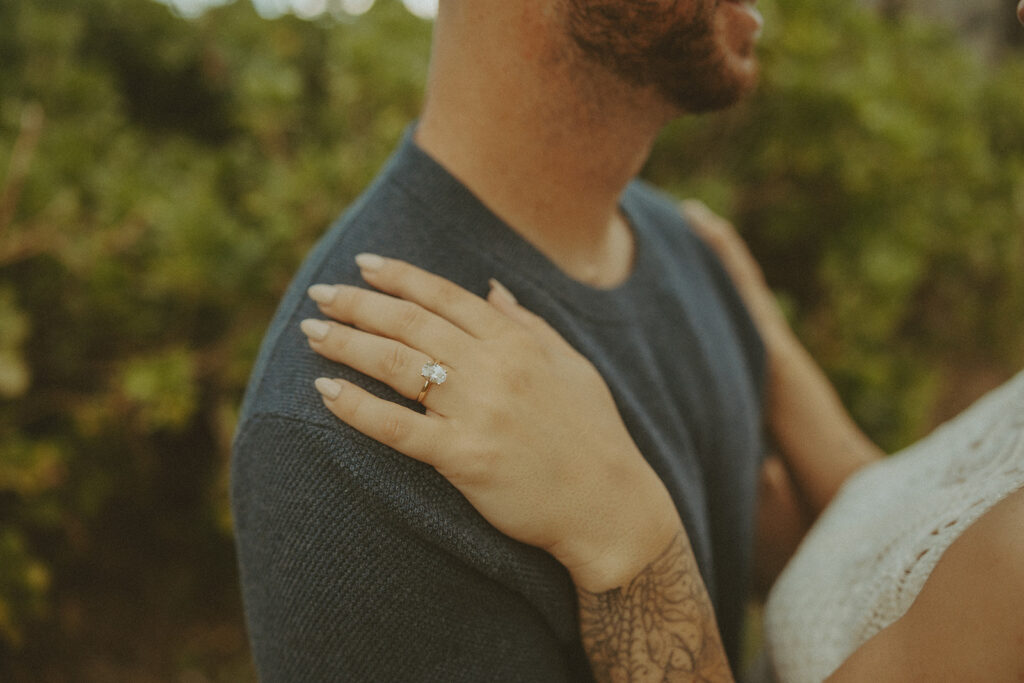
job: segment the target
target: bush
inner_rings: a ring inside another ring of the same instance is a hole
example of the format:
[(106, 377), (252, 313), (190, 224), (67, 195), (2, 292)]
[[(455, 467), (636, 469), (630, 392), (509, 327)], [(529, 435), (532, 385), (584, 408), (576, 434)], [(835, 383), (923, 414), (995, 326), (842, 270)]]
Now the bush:
[(0, 678), (38, 678), (46, 670), (72, 678), (133, 678), (136, 670), (168, 678), (181, 668), (217, 671), (213, 661), (245, 656), (227, 502), (227, 462), (236, 413), (253, 357), (280, 293), (312, 241), (371, 178), (418, 109), (428, 50), (429, 25), (412, 17), (397, 3), (382, 3), (366, 21), (341, 25), (284, 18), (267, 23), (241, 2), (187, 23), (157, 3), (134, 2), (129, 13), (118, 0), (46, 0), (0, 6), (0, 168), (10, 167), (0, 203), (0, 518)]
[(678, 122), (665, 133), (649, 165), (648, 175), (679, 193), (701, 195), (735, 221), (763, 265), (800, 334), (837, 385), (856, 418), (874, 438), (890, 450), (903, 446), (997, 381), (1010, 377), (1024, 356), (1024, 103), (1019, 99), (1024, 67), (1020, 54), (1007, 54), (994, 66), (967, 51), (946, 30), (910, 19), (894, 24), (843, 0), (789, 0), (768, 5), (762, 88), (749, 103), (723, 116)]

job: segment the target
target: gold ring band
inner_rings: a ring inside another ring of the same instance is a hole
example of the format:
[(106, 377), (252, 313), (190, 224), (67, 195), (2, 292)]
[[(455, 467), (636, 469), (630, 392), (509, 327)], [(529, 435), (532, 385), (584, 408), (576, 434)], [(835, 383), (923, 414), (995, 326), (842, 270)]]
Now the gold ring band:
[(421, 403), (425, 397), (432, 384), (432, 382), (428, 379), (424, 382), (423, 386), (416, 399), (416, 401)]

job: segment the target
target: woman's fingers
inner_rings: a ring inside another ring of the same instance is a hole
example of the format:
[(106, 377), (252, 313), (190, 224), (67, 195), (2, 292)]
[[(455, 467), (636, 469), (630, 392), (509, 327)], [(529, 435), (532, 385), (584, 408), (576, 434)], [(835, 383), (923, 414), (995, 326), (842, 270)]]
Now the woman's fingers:
[(470, 338), (460, 329), (446, 320), (414, 303), (376, 292), (348, 285), (314, 285), (308, 289), (309, 296), (317, 302), (321, 311), (335, 320), (352, 325), (367, 332), (399, 341), (436, 359), (447, 362), (461, 354)]
[(532, 321), (529, 316), (527, 310), (520, 305), (514, 295), (502, 284), (497, 280), (492, 277), (489, 281), (490, 289), (486, 300), (504, 314), (513, 319), (525, 325), (529, 325)]
[(694, 200), (686, 200), (680, 204), (683, 216), (689, 219), (691, 226), (699, 237), (713, 250), (739, 290), (747, 299), (768, 290), (760, 267), (731, 223), (717, 215), (701, 202)]
[(547, 345), (556, 344), (572, 349), (571, 345), (544, 319), (518, 303), (513, 294), (497, 280), (492, 278), (489, 282), (491, 287), (486, 300), (496, 309), (528, 330), (538, 339)]
[(728, 245), (729, 240), (735, 235), (735, 230), (731, 223), (715, 213), (705, 204), (698, 200), (689, 199), (681, 201), (680, 206), (681, 213), (689, 220), (691, 226), (705, 242), (720, 254)]
[(396, 259), (385, 258), (371, 254), (360, 254), (355, 258), (365, 280), (376, 288), (400, 298), (417, 304), (449, 321), (474, 337), (483, 338), (499, 334), (505, 321), (488, 306), (485, 301), (446, 279)]
[[(408, 399), (416, 399), (423, 387), (424, 379), (421, 375), (421, 370), (432, 358), (422, 352), (414, 350), (400, 342), (336, 323), (313, 319), (303, 320), (300, 327), (306, 336), (312, 349), (328, 359), (348, 366), (386, 384)], [(424, 404), (429, 403), (436, 410), (444, 411), (442, 405), (425, 399)]]
[(444, 422), (439, 418), (426, 416), (380, 398), (344, 380), (325, 378), (318, 378), (315, 384), (327, 408), (345, 423), (367, 436), (416, 459), (435, 466), (446, 451), (438, 446), (445, 441), (440, 437)]

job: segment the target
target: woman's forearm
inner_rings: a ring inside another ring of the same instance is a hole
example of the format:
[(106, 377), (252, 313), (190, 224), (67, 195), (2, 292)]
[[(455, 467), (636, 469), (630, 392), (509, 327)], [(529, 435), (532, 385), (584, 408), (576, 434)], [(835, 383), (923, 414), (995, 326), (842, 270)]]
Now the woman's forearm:
[(788, 327), (775, 331), (774, 339), (766, 336), (769, 358), (768, 423), (780, 453), (813, 515), (817, 516), (828, 504), (848, 476), (858, 469), (882, 457), (883, 453), (858, 427), (841, 402), (835, 390), (822, 371)]
[(718, 629), (713, 608), (686, 534), (681, 527), (667, 547), (627, 584), (595, 594), (577, 583), (582, 643), (598, 682), (651, 681), (690, 681), (729, 682), (733, 679)]
[(882, 453), (855, 424), (822, 371), (795, 336), (764, 279), (762, 271), (731, 224), (698, 202), (683, 202), (682, 210), (700, 236), (716, 253), (735, 284), (765, 344), (769, 369), (766, 413), (769, 426), (782, 456), (805, 502), (814, 516), (820, 513), (832, 498), (842, 483), (854, 470), (881, 457)]

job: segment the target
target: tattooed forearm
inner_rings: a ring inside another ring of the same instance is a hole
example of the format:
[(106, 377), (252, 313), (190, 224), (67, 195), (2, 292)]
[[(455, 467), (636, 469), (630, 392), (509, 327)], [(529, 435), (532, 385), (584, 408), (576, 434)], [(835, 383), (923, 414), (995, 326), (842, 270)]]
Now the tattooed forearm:
[(626, 586), (596, 594), (579, 589), (582, 642), (596, 677), (601, 683), (701, 681), (716, 682), (733, 681), (718, 631), (712, 606), (685, 534), (680, 532), (665, 551)]

